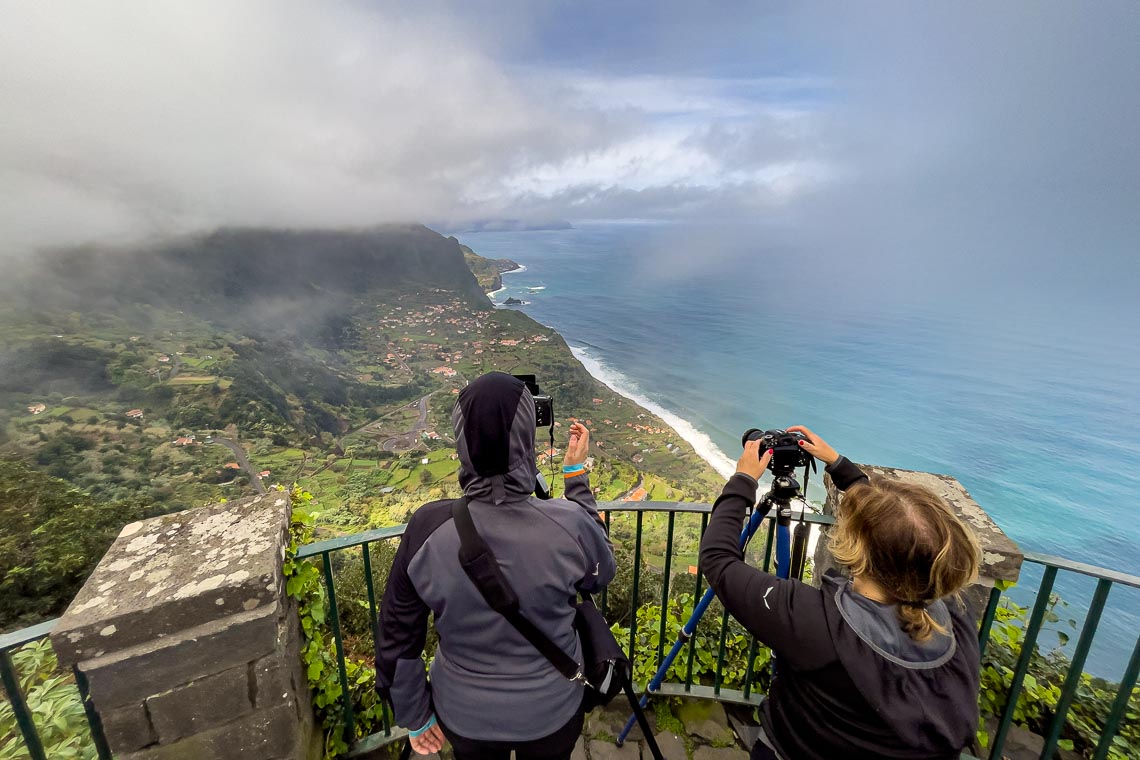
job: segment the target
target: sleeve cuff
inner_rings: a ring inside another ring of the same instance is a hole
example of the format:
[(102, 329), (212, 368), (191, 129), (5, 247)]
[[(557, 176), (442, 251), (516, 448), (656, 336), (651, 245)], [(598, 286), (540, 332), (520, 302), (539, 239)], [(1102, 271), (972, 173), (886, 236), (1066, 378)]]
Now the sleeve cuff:
[(830, 473), (839, 468), (842, 467), (845, 462), (848, 461), (845, 456), (839, 455), (838, 459), (833, 462), (825, 467), (825, 471)]
[(759, 482), (754, 478), (748, 474), (743, 472), (738, 471), (731, 477), (735, 478), (737, 477), (741, 478), (748, 483), (751, 487), (755, 488), (759, 488)]
[(432, 714), (428, 722), (418, 729), (413, 731), (409, 731), (409, 736), (414, 737), (412, 738), (418, 737), (427, 731), (432, 727), (436, 725), (437, 721), (436, 715)]

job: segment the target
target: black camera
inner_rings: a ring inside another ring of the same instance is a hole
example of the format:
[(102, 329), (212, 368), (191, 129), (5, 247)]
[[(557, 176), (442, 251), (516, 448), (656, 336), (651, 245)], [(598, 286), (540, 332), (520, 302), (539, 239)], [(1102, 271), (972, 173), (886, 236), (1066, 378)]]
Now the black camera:
[(535, 405), (536, 428), (551, 427), (554, 421), (553, 400), (551, 396), (542, 394), (537, 383), (536, 376), (532, 375), (513, 375), (518, 379), (524, 382), (533, 397)]
[(800, 446), (800, 441), (807, 441), (806, 437), (797, 432), (790, 432), (780, 429), (766, 430), (750, 429), (742, 436), (742, 446), (753, 440), (761, 441), (760, 456), (769, 449), (773, 450), (773, 456), (767, 467), (776, 475), (787, 474), (800, 467), (812, 465), (814, 470), (814, 457)]

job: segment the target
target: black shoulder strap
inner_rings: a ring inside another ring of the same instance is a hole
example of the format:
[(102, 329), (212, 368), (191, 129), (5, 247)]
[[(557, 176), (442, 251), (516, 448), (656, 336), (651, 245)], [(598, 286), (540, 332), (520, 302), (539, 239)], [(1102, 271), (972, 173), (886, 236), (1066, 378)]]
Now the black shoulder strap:
[(459, 558), (461, 566), (492, 609), (499, 613), (563, 675), (570, 680), (584, 680), (580, 665), (526, 618), (520, 613), (518, 595), (511, 586), (491, 550), (475, 527), (468, 507), (467, 498), (463, 497), (453, 504), (452, 511), (460, 542)]

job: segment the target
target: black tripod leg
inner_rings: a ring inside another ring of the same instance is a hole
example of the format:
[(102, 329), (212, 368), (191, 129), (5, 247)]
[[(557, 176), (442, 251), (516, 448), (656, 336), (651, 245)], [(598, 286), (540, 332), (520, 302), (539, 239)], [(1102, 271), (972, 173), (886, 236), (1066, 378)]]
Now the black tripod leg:
[(634, 714), (642, 730), (654, 760), (664, 760), (663, 756), (657, 743), (644, 712), (641, 707), (639, 698), (634, 691), (631, 683), (627, 680), (624, 685), (623, 689), (629, 701)]
[(405, 743), (405, 745), (401, 752), (400, 756), (400, 760), (409, 760), (412, 753), (412, 746), (409, 738)]

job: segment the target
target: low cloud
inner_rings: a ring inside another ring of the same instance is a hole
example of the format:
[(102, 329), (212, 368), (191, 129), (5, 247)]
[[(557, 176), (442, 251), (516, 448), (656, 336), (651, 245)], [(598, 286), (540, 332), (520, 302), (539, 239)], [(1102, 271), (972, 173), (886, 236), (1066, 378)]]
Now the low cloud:
[(881, 270), (924, 264), (955, 277), (1017, 275), (1067, 277), (1087, 288), (1106, 276), (1120, 293), (1136, 281), (1135, 240), (1140, 239), (1140, 144), (1133, 138), (1139, 118), (1140, 16), (1130, 2), (1107, 2), (1094, 9), (963, 3), (942, 7), (885, 2), (850, 12), (811, 3), (699, 13), (681, 1), (657, 3), (651, 12), (589, 1), (571, 9), (517, 2), (480, 10), (449, 3), (195, 2), (28, 3), (0, 0), (0, 89), (6, 100), (0, 127), (0, 251), (93, 240), (121, 241), (228, 225), (343, 227), (422, 220), (457, 229), (477, 219), (642, 219), (760, 223), (781, 246)]

